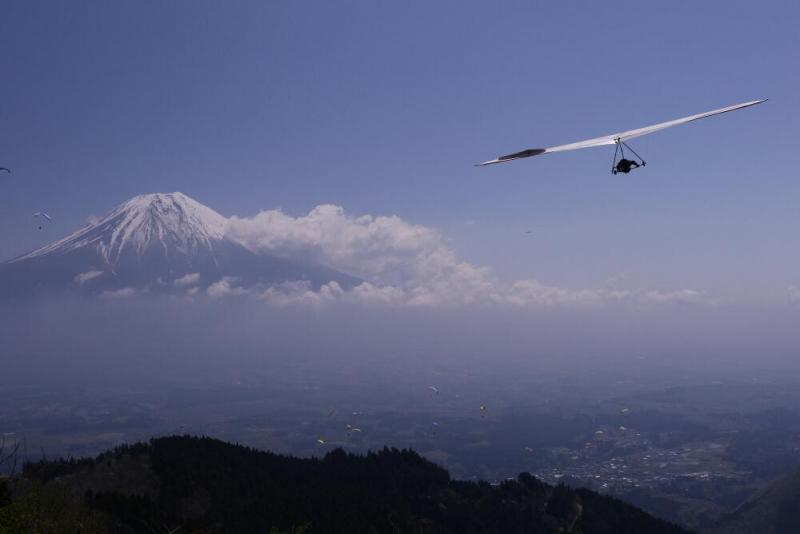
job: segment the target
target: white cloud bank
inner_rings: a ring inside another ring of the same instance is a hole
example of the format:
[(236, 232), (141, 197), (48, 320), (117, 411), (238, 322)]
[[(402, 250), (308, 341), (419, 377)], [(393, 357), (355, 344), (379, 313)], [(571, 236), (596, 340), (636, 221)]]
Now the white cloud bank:
[(447, 246), (440, 234), (434, 230), (420, 225), (413, 225), (395, 216), (350, 216), (340, 206), (320, 205), (304, 216), (294, 218), (278, 210), (263, 211), (251, 219), (231, 218), (227, 233), (252, 248), (283, 256), (299, 258), (314, 261), (383, 285), (407, 285), (411, 282), (430, 286), (483, 284), (488, 271), (458, 260), (454, 251)]
[[(334, 281), (315, 290), (307, 284), (298, 282), (255, 291), (264, 299), (281, 305), (294, 304), (322, 305), (332, 302), (343, 301), (394, 306), (424, 306), (482, 304), (498, 304), (520, 306), (591, 306), (623, 302), (648, 303), (682, 303), (701, 304), (707, 301), (705, 293), (691, 289), (670, 290), (574, 289), (548, 285), (532, 278), (509, 283), (498, 280), (488, 268), (473, 265), (460, 259), (441, 234), (430, 228), (409, 223), (396, 216), (349, 215), (341, 206), (319, 205), (306, 215), (293, 217), (280, 210), (263, 211), (251, 218), (231, 217), (226, 234), (254, 250), (294, 259), (316, 262), (359, 277), (365, 282), (347, 291)], [(235, 281), (226, 277), (208, 288), (207, 293), (215, 297), (244, 294), (247, 290), (236, 286)]]
[(136, 289), (131, 287), (127, 287), (115, 290), (110, 290), (102, 292), (100, 296), (103, 298), (110, 298), (114, 299), (119, 298), (130, 298), (136, 296), (138, 293)]
[(74, 277), (73, 281), (78, 284), (81, 285), (104, 274), (104, 271), (95, 270), (91, 270), (86, 272), (80, 273)]
[(180, 287), (185, 287), (192, 286), (197, 284), (200, 278), (200, 273), (189, 273), (173, 281), (173, 285)]

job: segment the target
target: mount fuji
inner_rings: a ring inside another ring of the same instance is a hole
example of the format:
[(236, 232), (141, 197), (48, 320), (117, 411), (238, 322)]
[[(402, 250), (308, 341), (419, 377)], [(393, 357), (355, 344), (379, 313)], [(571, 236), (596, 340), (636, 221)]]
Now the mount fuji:
[(223, 279), (232, 280), (240, 287), (276, 285), (284, 282), (305, 281), (315, 288), (334, 280), (344, 287), (351, 287), (360, 281), (356, 278), (322, 265), (288, 259), (256, 252), (226, 235), (227, 218), (183, 194), (177, 192), (140, 195), (122, 203), (98, 220), (55, 242), (6, 262), (0, 265), (0, 296), (22, 296), (52, 294), (98, 294), (117, 291), (145, 291), (151, 293), (182, 293), (200, 291)]

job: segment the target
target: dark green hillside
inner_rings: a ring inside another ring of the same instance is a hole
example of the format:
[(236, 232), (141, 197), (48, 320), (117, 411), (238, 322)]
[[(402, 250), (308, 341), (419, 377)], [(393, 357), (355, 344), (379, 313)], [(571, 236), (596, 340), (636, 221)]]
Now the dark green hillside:
[[(167, 532), (179, 526), (181, 532), (448, 532), (615, 533), (677, 533), (685, 531), (618, 500), (591, 492), (547, 485), (526, 474), (498, 485), (450, 480), (449, 473), (410, 450), (388, 449), (361, 456), (334, 450), (321, 459), (301, 459), (273, 454), (208, 438), (170, 437), (119, 449), (90, 460), (41, 462), (26, 465), (23, 477), (14, 482), (13, 499), (0, 509), (0, 530), (20, 532), (20, 517), (33, 521), (37, 513), (53, 525), (63, 518), (62, 531), (85, 532)], [(41, 500), (59, 498), (59, 507), (42, 506)]]
[(800, 470), (788, 476), (783, 477), (770, 483), (756, 495), (738, 507), (736, 511), (723, 518), (717, 526), (707, 530), (711, 534), (746, 534), (752, 532), (759, 532), (773, 534), (795, 534), (800, 533), (800, 490)]

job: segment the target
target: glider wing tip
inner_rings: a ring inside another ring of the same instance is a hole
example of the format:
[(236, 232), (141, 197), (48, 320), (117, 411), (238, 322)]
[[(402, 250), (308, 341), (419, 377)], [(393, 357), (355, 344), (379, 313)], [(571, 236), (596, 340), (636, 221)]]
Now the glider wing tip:
[(500, 157), (499, 160), (507, 160), (525, 158), (534, 156), (539, 155), (545, 153), (548, 149), (536, 148), (534, 149), (528, 149), (518, 152)]
[(493, 160), (488, 161), (476, 164), (476, 166), (483, 166), (493, 164), (501, 163), (534, 156), (546, 153), (548, 149), (536, 148), (538, 149), (529, 149), (499, 157)]

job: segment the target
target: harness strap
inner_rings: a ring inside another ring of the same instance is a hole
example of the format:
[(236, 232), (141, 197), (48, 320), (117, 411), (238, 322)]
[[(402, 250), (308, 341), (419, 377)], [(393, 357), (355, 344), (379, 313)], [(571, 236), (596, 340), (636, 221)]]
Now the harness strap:
[(620, 145), (618, 140), (615, 144), (615, 151), (612, 163), (612, 172), (613, 174), (616, 170), (617, 156), (619, 151)]
[(620, 140), (620, 143), (629, 149), (640, 161), (644, 163), (643, 157), (642, 159), (635, 151), (623, 141)]

